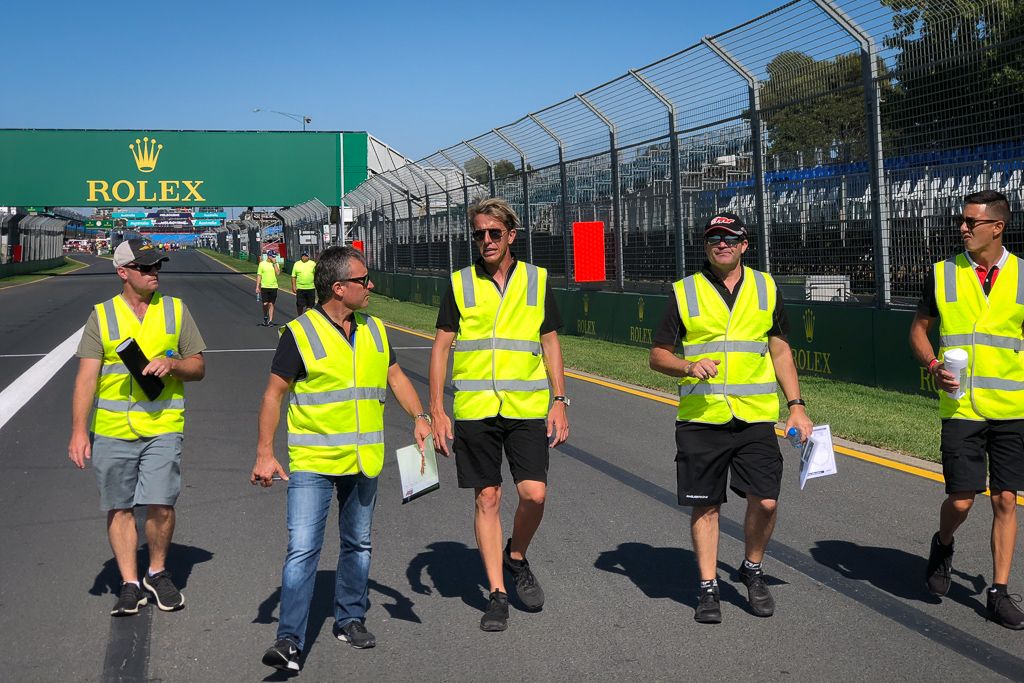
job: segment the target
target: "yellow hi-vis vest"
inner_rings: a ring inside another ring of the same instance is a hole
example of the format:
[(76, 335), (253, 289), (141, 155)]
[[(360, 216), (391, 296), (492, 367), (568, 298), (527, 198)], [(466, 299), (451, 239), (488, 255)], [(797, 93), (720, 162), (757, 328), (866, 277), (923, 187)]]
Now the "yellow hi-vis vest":
[(777, 299), (776, 284), (770, 274), (744, 267), (744, 276), (731, 311), (716, 289), (703, 274), (695, 274), (673, 284), (681, 321), (685, 329), (682, 353), (691, 362), (706, 358), (720, 360), (717, 377), (703, 380), (687, 377), (680, 378), (678, 420), (721, 425), (734, 418), (748, 422), (776, 422), (780, 416), (774, 367), (768, 352), (768, 336)]
[(292, 276), (296, 281), (296, 289), (315, 289), (315, 284), (314, 276), (316, 263), (312, 260), (304, 262), (300, 261), (295, 262), (293, 267)]
[(183, 432), (185, 403), (183, 381), (171, 376), (163, 377), (164, 389), (155, 401), (151, 401), (133, 379), (114, 349), (128, 337), (134, 338), (147, 358), (154, 359), (172, 351), (177, 355), (183, 309), (181, 300), (155, 292), (141, 322), (121, 295), (95, 306), (103, 347), (103, 359), (94, 402), (92, 433), (106, 437), (127, 440)]
[(306, 471), (329, 475), (352, 475), (360, 472), (369, 477), (377, 477), (382, 470), (384, 458), (384, 415), (390, 348), (384, 326), (376, 318), (360, 313), (354, 313), (357, 326), (352, 345), (320, 311), (312, 309), (288, 323), (305, 366), (306, 377), (294, 383), (290, 393), (287, 417), (290, 471)]
[(986, 298), (976, 273), (963, 253), (953, 258), (934, 264), (935, 296), (940, 316), (940, 355), (953, 348), (964, 349), (968, 355), (968, 376), (965, 396), (959, 400), (950, 399), (945, 392), (939, 392), (941, 418), (974, 419), (1024, 419), (1024, 371), (1022, 329), (1024, 322), (1024, 280), (1021, 276), (1019, 259), (1010, 253)]
[(525, 262), (517, 262), (506, 285), (504, 293), (499, 292), (494, 282), (477, 275), (475, 265), (452, 273), (451, 282), (460, 317), (453, 362), (452, 379), (455, 387), (454, 412), (455, 420), (477, 420), (499, 415), (510, 418), (529, 419), (546, 417), (549, 407), (549, 384), (543, 360), (540, 333), (544, 318), (547, 281), (547, 270)]

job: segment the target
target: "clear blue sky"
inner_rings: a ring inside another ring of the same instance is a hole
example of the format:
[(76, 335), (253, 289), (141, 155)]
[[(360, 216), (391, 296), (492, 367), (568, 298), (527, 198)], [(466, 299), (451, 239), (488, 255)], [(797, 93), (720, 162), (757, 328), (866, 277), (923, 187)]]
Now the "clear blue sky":
[(299, 124), (277, 115), (251, 112), (257, 107), (311, 115), (313, 130), (365, 130), (413, 159), (476, 135), (686, 47), (782, 4), (782, 0), (639, 2), (532, 1), (504, 2), (352, 2), (319, 0), (239, 3), (216, 0), (161, 2), (23, 0), (6, 5), (4, 60), (0, 65), (4, 94), (0, 128), (68, 128), (296, 130)]

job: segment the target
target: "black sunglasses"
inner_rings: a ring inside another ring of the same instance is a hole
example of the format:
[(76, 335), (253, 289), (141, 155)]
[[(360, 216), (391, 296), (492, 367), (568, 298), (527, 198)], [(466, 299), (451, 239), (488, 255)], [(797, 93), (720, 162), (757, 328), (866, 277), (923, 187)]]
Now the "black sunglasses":
[(492, 228), (488, 229), (474, 230), (472, 234), (474, 240), (479, 242), (484, 240), (485, 235), (489, 236), (492, 242), (496, 242), (500, 240), (502, 236), (507, 230)]
[(162, 266), (162, 261), (151, 265), (134, 264), (130, 264), (123, 266), (124, 268), (134, 270), (144, 274), (147, 274), (153, 271), (160, 271)]
[(705, 242), (710, 246), (714, 246), (722, 242), (729, 246), (734, 246), (744, 240), (744, 238), (740, 236), (726, 235), (710, 235), (705, 237)]
[(338, 281), (340, 282), (348, 282), (360, 284), (362, 287), (366, 288), (370, 280), (370, 274), (368, 273), (362, 277), (356, 278), (347, 278)]
[(976, 219), (972, 217), (960, 216), (956, 216), (955, 219), (957, 227), (962, 224), (966, 224), (969, 230), (973, 231), (977, 225), (989, 223), (1000, 222), (998, 219)]

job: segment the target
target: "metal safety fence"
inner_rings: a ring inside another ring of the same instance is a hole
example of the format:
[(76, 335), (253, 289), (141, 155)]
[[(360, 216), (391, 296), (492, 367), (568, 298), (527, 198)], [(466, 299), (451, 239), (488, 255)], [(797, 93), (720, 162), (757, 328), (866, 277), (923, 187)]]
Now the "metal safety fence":
[(363, 240), (371, 267), (389, 272), (440, 273), (467, 265), (474, 255), (466, 217), (467, 205), (484, 196), (504, 196), (523, 218), (516, 249), (520, 256), (548, 268), (555, 282), (574, 288), (573, 223), (601, 220), (605, 231), (607, 290), (663, 292), (671, 281), (699, 269), (703, 261), (702, 225), (713, 212), (729, 209), (744, 217), (751, 235), (746, 261), (775, 274), (789, 299), (894, 307), (913, 305), (930, 264), (955, 252), (961, 242), (956, 219), (964, 194), (990, 188), (1008, 195), (1014, 215), (1006, 237), (1010, 250), (1024, 246), (1022, 175), (1024, 168), (1024, 4), (1015, 0), (793, 0), (763, 15), (550, 106), (368, 179), (344, 197), (354, 212), (355, 238)]

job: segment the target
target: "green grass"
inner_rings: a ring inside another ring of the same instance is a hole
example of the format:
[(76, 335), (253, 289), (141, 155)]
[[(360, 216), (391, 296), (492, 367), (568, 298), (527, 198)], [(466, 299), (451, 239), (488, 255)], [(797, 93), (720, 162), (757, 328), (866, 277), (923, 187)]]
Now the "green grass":
[[(835, 436), (933, 461), (939, 461), (939, 420), (936, 399), (804, 375), (800, 377), (802, 397), (807, 401), (809, 414), (816, 423), (829, 424)], [(652, 370), (648, 367), (648, 349), (566, 335), (560, 337), (565, 367), (640, 386), (675, 394), (676, 381)], [(399, 301), (375, 294), (371, 298), (369, 313), (396, 324), (433, 335), (437, 312), (435, 307)], [(784, 405), (780, 414), (787, 415)]]
[(199, 251), (213, 258), (219, 262), (235, 269), (240, 272), (248, 274), (255, 274), (257, 271), (257, 265), (249, 261), (234, 258), (206, 248), (198, 248)]
[(64, 265), (49, 269), (34, 272), (36, 273), (15, 275), (0, 279), (0, 290), (12, 286), (40, 280), (51, 275), (58, 275), (81, 268), (87, 264), (81, 262), (65, 256), (66, 260)]

